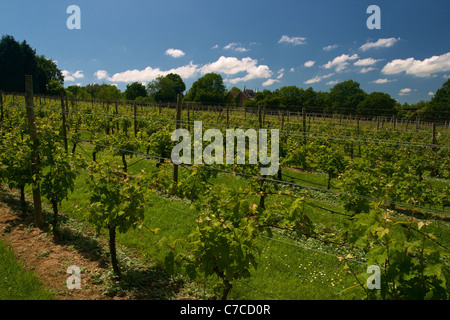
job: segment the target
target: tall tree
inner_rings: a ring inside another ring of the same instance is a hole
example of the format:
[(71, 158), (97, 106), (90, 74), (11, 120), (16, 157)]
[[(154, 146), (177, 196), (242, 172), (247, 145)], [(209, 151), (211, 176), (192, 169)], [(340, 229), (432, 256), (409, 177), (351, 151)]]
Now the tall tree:
[(360, 109), (362, 114), (372, 113), (393, 114), (396, 104), (396, 100), (392, 99), (390, 95), (385, 93), (379, 92), (372, 92), (365, 97), (358, 105), (358, 109)]
[(148, 84), (147, 89), (149, 97), (154, 101), (173, 102), (177, 101), (177, 95), (184, 92), (186, 88), (185, 84), (181, 77), (177, 74), (171, 73), (165, 76), (160, 76), (153, 81)]
[(448, 79), (436, 93), (435, 95), (430, 102), (430, 110), (433, 111), (450, 111), (450, 79)]
[(193, 83), (193, 84), (186, 96), (186, 100), (191, 101), (207, 104), (223, 103), (225, 101), (226, 89), (223, 80), (222, 76), (216, 73), (208, 73)]
[(34, 80), (34, 92), (39, 93), (47, 93), (49, 83), (53, 80), (57, 80), (61, 86), (64, 80), (63, 76), (61, 72), (53, 61), (47, 59), (43, 56), (37, 56), (35, 50), (31, 48), (25, 40), (21, 43), (15, 40), (13, 36), (7, 35), (3, 35), (0, 44), (0, 89), (5, 91), (16, 92), (22, 92), (25, 90), (24, 79), (24, 75), (32, 75)]
[(360, 84), (352, 80), (349, 80), (336, 84), (330, 91), (328, 96), (329, 100), (329, 104), (333, 110), (333, 111), (341, 113), (350, 113), (354, 112), (360, 102), (364, 100), (367, 94), (360, 88)]
[(141, 97), (147, 97), (147, 93), (146, 89), (144, 85), (138, 82), (133, 82), (135, 83), (129, 84), (127, 85), (124, 94), (126, 99), (129, 100), (136, 100), (136, 98)]

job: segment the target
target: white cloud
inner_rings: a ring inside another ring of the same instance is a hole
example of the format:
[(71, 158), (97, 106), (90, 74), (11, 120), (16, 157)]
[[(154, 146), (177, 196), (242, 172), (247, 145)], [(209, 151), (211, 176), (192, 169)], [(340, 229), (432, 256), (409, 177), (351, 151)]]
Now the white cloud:
[(218, 49), (219, 47), (217, 43), (216, 45), (215, 45), (210, 49)]
[(431, 91), (427, 94), (430, 96), (434, 96), (435, 94), (435, 93)]
[(310, 61), (306, 61), (304, 64), (305, 67), (310, 67), (314, 66), (315, 62), (316, 61), (311, 60)]
[(383, 59), (379, 59), (367, 58), (365, 59), (360, 59), (353, 64), (356, 66), (369, 66), (373, 65), (382, 60)]
[(363, 68), (358, 72), (363, 73), (367, 73), (371, 71), (376, 70), (376, 68), (370, 67), (365, 67), (367, 68)]
[(227, 80), (233, 84), (242, 81), (246, 81), (259, 78), (271, 78), (272, 73), (267, 65), (257, 65), (258, 61), (249, 57), (239, 59), (235, 57), (227, 57), (221, 56), (218, 60), (212, 63), (207, 64), (200, 68), (200, 70), (203, 74), (213, 72), (219, 73), (223, 73), (227, 75), (234, 75), (243, 72), (248, 73), (244, 77), (240, 77), (232, 79)]
[(282, 78), (284, 75), (285, 69), (283, 68), (281, 69), (277, 72), (278, 74), (277, 78), (278, 80)]
[(302, 45), (306, 44), (306, 38), (304, 37), (290, 37), (286, 35), (283, 35), (280, 39), (278, 43), (286, 43), (291, 44), (295, 46), (298, 45)]
[(165, 54), (170, 56), (174, 58), (179, 58), (185, 55), (185, 54), (182, 50), (170, 48), (166, 50)]
[(296, 71), (295, 70), (294, 66), (293, 68), (292, 66), (289, 71), (292, 72)]
[(330, 81), (325, 84), (329, 85), (335, 85), (339, 83), (341, 81), (337, 80), (332, 80), (334, 81)]
[(61, 72), (64, 78), (64, 81), (68, 81), (70, 82), (75, 81), (75, 78), (74, 77), (70, 75), (70, 72), (66, 70), (62, 70)]
[(408, 88), (403, 88), (405, 89), (401, 89), (399, 94), (400, 96), (409, 95), (412, 91), (412, 89)]
[(356, 54), (354, 54), (350, 56), (346, 54), (342, 54), (342, 55), (335, 58), (331, 61), (324, 65), (322, 66), (326, 69), (335, 68), (336, 72), (340, 72), (344, 70), (345, 70), (348, 65), (348, 61), (357, 59), (360, 57)]
[(393, 82), (396, 80), (390, 80), (386, 78), (382, 78), (378, 79), (374, 81), (373, 82), (373, 83), (378, 84), (383, 84), (391, 82)]
[[(270, 79), (273, 73), (267, 65), (258, 65), (258, 60), (248, 57), (240, 59), (233, 57), (228, 57), (222, 56), (217, 60), (202, 66), (193, 64), (192, 60), (188, 65), (186, 65), (168, 70), (162, 70), (159, 68), (153, 68), (149, 66), (142, 70), (135, 69), (117, 73), (109, 77), (107, 70), (99, 70), (94, 74), (99, 80), (104, 79), (116, 83), (123, 82), (127, 83), (136, 82), (149, 82), (155, 79), (159, 76), (164, 76), (170, 73), (178, 74), (184, 79), (192, 78), (199, 74), (204, 74), (214, 72), (224, 74), (229, 77), (224, 80), (234, 84), (241, 81), (246, 81), (254, 79)], [(273, 79), (279, 81), (284, 75), (285, 69), (280, 69), (277, 73), (277, 79)], [(235, 78), (230, 77), (235, 75)]]
[(67, 70), (62, 70), (61, 72), (64, 77), (64, 80), (70, 82), (72, 82), (78, 79), (84, 78), (84, 75), (82, 70), (79, 70), (74, 73), (72, 73)]
[(328, 51), (330, 51), (339, 47), (338, 46), (337, 44), (333, 44), (335, 45), (330, 45), (323, 47), (323, 50)]
[(262, 86), (269, 86), (277, 82), (279, 82), (279, 80), (275, 79), (269, 79), (265, 81), (262, 84)]
[(105, 70), (99, 70), (94, 73), (94, 76), (99, 80), (107, 79), (108, 77), (108, 72)]
[(249, 51), (249, 49), (242, 47), (240, 43), (233, 42), (231, 43), (230, 43), (223, 48), (226, 50), (231, 50), (239, 52), (245, 52)]
[(321, 76), (317, 76), (304, 82), (306, 84), (310, 84), (317, 83), (323, 80), (324, 79), (328, 78), (334, 75), (334, 73), (330, 73), (332, 74), (329, 74)]
[(394, 44), (400, 40), (400, 38), (382, 38), (375, 42), (368, 42), (360, 47), (360, 50), (365, 51), (375, 48), (385, 48), (393, 46)]
[(164, 76), (170, 73), (178, 74), (183, 78), (191, 78), (195, 76), (198, 72), (198, 65), (194, 65), (191, 61), (188, 65), (164, 71), (157, 68), (148, 67), (142, 70), (129, 70), (119, 73), (114, 74), (113, 76), (108, 78), (109, 81), (116, 82), (124, 82), (128, 83), (133, 82), (149, 82), (155, 79), (159, 76)]
[(439, 56), (434, 56), (430, 58), (422, 60), (416, 60), (415, 58), (401, 59), (396, 59), (386, 64), (382, 70), (382, 73), (387, 74), (396, 74), (404, 72), (409, 75), (413, 75), (417, 77), (428, 77), (436, 73), (442, 72), (446, 72), (450, 71), (450, 52)]

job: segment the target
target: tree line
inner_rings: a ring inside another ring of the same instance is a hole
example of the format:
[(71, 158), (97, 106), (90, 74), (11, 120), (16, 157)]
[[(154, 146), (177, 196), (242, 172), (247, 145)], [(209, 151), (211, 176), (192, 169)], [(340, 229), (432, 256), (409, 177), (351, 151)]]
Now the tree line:
[(216, 73), (208, 73), (196, 80), (187, 92), (185, 83), (179, 75), (171, 73), (164, 76), (160, 76), (146, 85), (136, 82), (127, 85), (124, 93), (114, 85), (104, 83), (100, 84), (92, 83), (85, 86), (72, 85), (64, 89), (64, 77), (54, 61), (36, 53), (25, 40), (21, 44), (11, 36), (7, 35), (0, 40), (0, 90), (7, 92), (24, 92), (24, 74), (30, 74), (34, 77), (34, 93), (59, 96), (62, 92), (65, 96), (86, 99), (117, 100), (133, 100), (155, 102), (175, 102), (179, 93), (185, 94), (184, 101), (207, 105), (228, 104), (250, 108), (265, 107), (265, 108), (297, 111), (302, 107), (307, 107), (316, 112), (347, 114), (379, 114), (414, 118), (446, 120), (450, 118), (450, 80), (446, 81), (430, 101), (420, 101), (414, 104), (399, 103), (388, 94), (381, 92), (366, 93), (357, 81), (349, 80), (338, 83), (328, 91), (316, 91), (311, 87), (304, 89), (294, 85), (282, 87), (272, 91), (267, 89), (257, 92), (249, 100), (246, 96), (242, 104), (242, 96), (229, 93), (234, 92), (240, 93), (241, 89), (234, 87), (228, 91), (221, 75)]

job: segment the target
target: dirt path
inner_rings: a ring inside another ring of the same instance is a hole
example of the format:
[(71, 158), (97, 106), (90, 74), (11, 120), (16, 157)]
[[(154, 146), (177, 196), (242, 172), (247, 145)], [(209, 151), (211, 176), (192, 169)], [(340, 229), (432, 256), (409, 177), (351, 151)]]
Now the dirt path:
[[(17, 258), (24, 266), (26, 270), (36, 273), (42, 284), (51, 290), (57, 300), (99, 300), (152, 299), (194, 299), (190, 285), (170, 276), (155, 266), (147, 264), (143, 265), (138, 263), (127, 269), (120, 281), (116, 281), (112, 276), (105, 239), (100, 242), (93, 233), (84, 230), (72, 229), (68, 225), (63, 226), (63, 240), (56, 243), (51, 232), (34, 227), (32, 214), (23, 214), (18, 206), (17, 196), (10, 194), (6, 195), (0, 191), (0, 238), (10, 246)], [(81, 270), (81, 289), (67, 289), (67, 279), (71, 276), (67, 272), (67, 268), (73, 265), (78, 266)], [(130, 252), (129, 259), (135, 261), (136, 257)]]
[[(93, 272), (100, 272), (101, 268), (98, 261), (85, 258), (80, 252), (66, 244), (58, 244), (54, 243), (53, 238), (50, 234), (34, 227), (32, 218), (29, 215), (24, 217), (20, 214), (13, 210), (4, 203), (0, 202), (0, 237), (7, 242), (15, 253), (18, 260), (22, 262), (26, 270), (35, 272), (41, 280), (45, 287), (49, 288), (54, 294), (56, 298), (61, 300), (74, 299), (86, 300), (105, 299), (98, 285), (94, 284), (91, 276)], [(67, 269), (70, 265), (82, 266), (83, 270), (81, 274), (81, 289), (68, 290), (66, 282), (70, 274), (66, 273)]]

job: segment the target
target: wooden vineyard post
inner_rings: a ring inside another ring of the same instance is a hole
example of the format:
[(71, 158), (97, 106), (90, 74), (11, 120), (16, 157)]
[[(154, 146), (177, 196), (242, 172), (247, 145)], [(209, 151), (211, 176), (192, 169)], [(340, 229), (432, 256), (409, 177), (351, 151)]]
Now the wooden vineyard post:
[(361, 157), (361, 145), (359, 140), (360, 132), (360, 128), (359, 115), (356, 116), (357, 125), (357, 129), (358, 143), (358, 156)]
[(61, 97), (61, 105), (62, 123), (62, 132), (64, 141), (64, 145), (66, 152), (67, 154), (68, 152), (68, 142), (67, 138), (66, 121), (66, 112), (64, 104), (64, 97), (62, 91), (60, 95)]
[(138, 129), (137, 114), (137, 105), (135, 100), (134, 104), (133, 109), (134, 107), (134, 134), (136, 138), (137, 136)]
[(303, 133), (304, 144), (306, 145), (306, 107), (303, 107), (302, 109), (303, 125), (303, 129), (302, 127)]
[[(176, 115), (176, 129), (180, 129), (181, 127), (181, 122), (182, 102), (182, 98), (181, 94), (178, 94), (177, 96)], [(173, 179), (174, 185), (175, 187), (178, 183), (178, 165), (176, 164), (174, 164), (173, 173)]]
[(433, 147), (436, 143), (436, 125), (434, 121), (432, 124), (432, 141)]
[(36, 148), (37, 144), (37, 136), (35, 118), (34, 112), (33, 95), (33, 81), (31, 75), (25, 75), (25, 88), (26, 92), (25, 96), (26, 100), (26, 111), (28, 122), (28, 129), (33, 145), (31, 157), (31, 164), (33, 187), (34, 215), (36, 227), (41, 228), (43, 225), (43, 221), (42, 206), (40, 189), (39, 178), (39, 160), (38, 153)]

